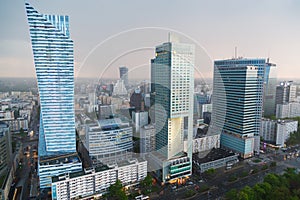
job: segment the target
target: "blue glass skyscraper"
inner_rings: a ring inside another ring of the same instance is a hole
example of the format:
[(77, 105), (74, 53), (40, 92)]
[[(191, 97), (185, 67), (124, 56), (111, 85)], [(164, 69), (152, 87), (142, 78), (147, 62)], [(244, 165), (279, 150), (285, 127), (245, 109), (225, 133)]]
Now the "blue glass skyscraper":
[[(68, 16), (50, 15), (40, 14), (28, 3), (26, 3), (26, 8), (31, 40), (39, 92), (40, 100), (40, 119), (39, 142), (39, 171), (41, 184), (41, 188), (52, 180), (49, 177), (58, 173), (63, 173), (68, 171), (68, 167), (65, 166), (63, 162), (53, 162), (62, 164), (60, 171), (55, 171), (56, 167), (51, 164), (56, 156), (74, 155), (71, 159), (66, 159), (70, 165), (70, 160), (75, 163), (81, 164), (76, 156), (76, 141), (75, 126), (74, 103), (74, 67), (73, 42), (70, 37), (69, 28), (69, 20)], [(43, 183), (43, 176), (42, 169), (46, 166), (46, 172), (53, 170), (53, 173), (49, 173), (45, 176), (49, 180)], [(51, 158), (51, 162), (47, 159)]]
[(40, 98), (41, 113), (40, 114), (40, 135), (39, 152), (41, 156), (61, 154), (76, 152), (75, 124), (74, 111), (74, 86), (73, 43), (70, 37), (69, 30), (69, 20), (68, 16), (49, 15), (40, 14), (28, 4), (26, 4), (27, 13), (35, 65), (38, 86)]
[(214, 76), (213, 99), (212, 122), (212, 129), (215, 134), (221, 134), (221, 145), (225, 146), (238, 152), (244, 157), (248, 157), (253, 155), (253, 151), (259, 152), (259, 138), (263, 101), (263, 88), (265, 68), (267, 64), (265, 59), (255, 59), (236, 58), (232, 59), (214, 61)]

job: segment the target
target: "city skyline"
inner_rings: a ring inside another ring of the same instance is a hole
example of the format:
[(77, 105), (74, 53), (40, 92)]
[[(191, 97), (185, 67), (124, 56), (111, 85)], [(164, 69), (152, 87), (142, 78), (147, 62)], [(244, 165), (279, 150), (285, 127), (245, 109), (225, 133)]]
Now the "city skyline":
[[(151, 6), (156, 2), (140, 3), (130, 3), (121, 8), (116, 8), (113, 3), (95, 2), (85, 5), (86, 9), (81, 10), (81, 2), (64, 2), (46, 1), (40, 2), (32, 1), (33, 6), (38, 6), (42, 12), (69, 14), (71, 19), (72, 37), (75, 41), (75, 69), (79, 77), (92, 77), (117, 78), (116, 70), (121, 66), (128, 66), (131, 78), (141, 74), (150, 74), (150, 59), (154, 57), (153, 50), (155, 46), (167, 40), (165, 33), (173, 30), (191, 37), (203, 47), (197, 55), (199, 59), (198, 67), (204, 77), (212, 78), (213, 60), (227, 58), (231, 58), (234, 54), (234, 46), (238, 47), (238, 56), (251, 57), (260, 57), (265, 58), (270, 57), (270, 61), (278, 65), (278, 78), (290, 79), (295, 78), (298, 64), (297, 59), (297, 53), (300, 43), (296, 36), (300, 31), (299, 27), (295, 26), (300, 13), (296, 13), (300, 5), (297, 1), (281, 2), (277, 1), (251, 2), (242, 2), (232, 1), (222, 2), (218, 1), (210, 2), (192, 2), (188, 4), (174, 1), (170, 6), (163, 2), (159, 8)], [(1, 60), (0, 67), (3, 72), (0, 77), (34, 77), (33, 61), (31, 61), (30, 40), (28, 35), (23, 34), (26, 30), (26, 25), (23, 1), (14, 4), (4, 0), (4, 6), (1, 6), (1, 25), (7, 28), (0, 34), (1, 44), (0, 50)], [(109, 37), (125, 31), (126, 32), (108, 41), (92, 52), (83, 65), (84, 60), (92, 49)], [(122, 56), (116, 59), (119, 55), (135, 49), (139, 50)], [(166, 18), (162, 18), (156, 13), (160, 13), (164, 11)], [(103, 73), (103, 68), (108, 65), (109, 70)], [(178, 7), (182, 8), (182, 14), (177, 13)], [(10, 12), (10, 8), (14, 8), (15, 12)], [(165, 9), (168, 5), (171, 9)], [(254, 5), (257, 10), (253, 11)], [(107, 49), (111, 46), (116, 48)], [(109, 20), (106, 19), (109, 14)], [(178, 34), (182, 37), (186, 36)]]
[[(89, 1), (89, 5), (78, 1), (45, 1), (25, 0), (22, 6), (23, 12), (19, 12), (18, 4), (11, 4), (6, 0), (0, 10), (0, 22), (4, 28), (0, 35), (0, 68), (3, 72), (0, 76), (0, 140), (2, 157), (0, 165), (0, 199), (50, 199), (54, 200), (75, 199), (235, 199), (299, 199), (300, 175), (300, 84), (294, 77), (284, 78), (284, 76), (298, 76), (297, 64), (298, 33), (300, 29), (296, 24), (298, 4), (291, 0), (284, 4), (278, 0), (242, 2), (237, 0), (220, 1), (158, 2), (125, 2)], [(26, 30), (21, 28), (25, 18)], [(7, 12), (11, 5), (15, 12)], [(22, 21), (16, 20), (20, 16)]]

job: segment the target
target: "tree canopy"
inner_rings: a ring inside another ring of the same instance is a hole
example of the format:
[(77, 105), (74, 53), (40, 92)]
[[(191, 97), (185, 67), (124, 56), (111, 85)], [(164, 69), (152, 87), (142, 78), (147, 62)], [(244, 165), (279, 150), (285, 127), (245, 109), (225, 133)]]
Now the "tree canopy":
[(288, 168), (283, 175), (271, 174), (273, 173), (267, 175), (262, 183), (258, 183), (252, 187), (247, 186), (240, 190), (232, 189), (228, 192), (226, 194), (225, 198), (229, 200), (300, 200), (300, 173), (296, 173), (294, 168)]
[(123, 188), (122, 184), (120, 180), (117, 180), (115, 184), (112, 184), (109, 188), (109, 196), (110, 198), (108, 199), (121, 200), (126, 200), (129, 198), (126, 195), (126, 194)]

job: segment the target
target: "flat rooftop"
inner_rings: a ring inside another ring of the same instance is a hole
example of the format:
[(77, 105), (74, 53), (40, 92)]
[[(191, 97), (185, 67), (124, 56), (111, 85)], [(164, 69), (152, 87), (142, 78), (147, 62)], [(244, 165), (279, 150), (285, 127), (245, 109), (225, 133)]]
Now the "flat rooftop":
[(80, 163), (81, 161), (77, 153), (73, 153), (73, 154), (60, 155), (48, 157), (40, 157), (40, 165), (52, 165), (61, 164), (76, 163)]
[(137, 159), (135, 158), (131, 159), (118, 162), (114, 165), (108, 166), (110, 165), (101, 164), (93, 168), (84, 169), (84, 170), (67, 174), (63, 175), (56, 176), (52, 177), (52, 182), (56, 182), (61, 180), (65, 180), (67, 178), (65, 177), (74, 178), (79, 177), (81, 176), (90, 174), (94, 172), (99, 172), (107, 170), (112, 169), (117, 166), (120, 167), (132, 164), (136, 162), (136, 161), (141, 162), (145, 161), (144, 159), (140, 158)]
[(193, 160), (195, 160), (199, 162), (200, 163), (205, 163), (221, 159), (232, 156), (237, 155), (231, 151), (230, 151), (223, 149), (219, 148), (217, 149), (213, 148), (205, 157), (201, 158), (199, 158), (198, 153), (194, 153), (193, 156)]

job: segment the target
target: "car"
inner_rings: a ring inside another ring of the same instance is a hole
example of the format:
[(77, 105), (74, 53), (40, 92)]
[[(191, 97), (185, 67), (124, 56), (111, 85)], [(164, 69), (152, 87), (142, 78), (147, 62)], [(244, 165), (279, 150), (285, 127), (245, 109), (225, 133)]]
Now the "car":
[(199, 183), (203, 183), (204, 182), (201, 178), (199, 181)]

